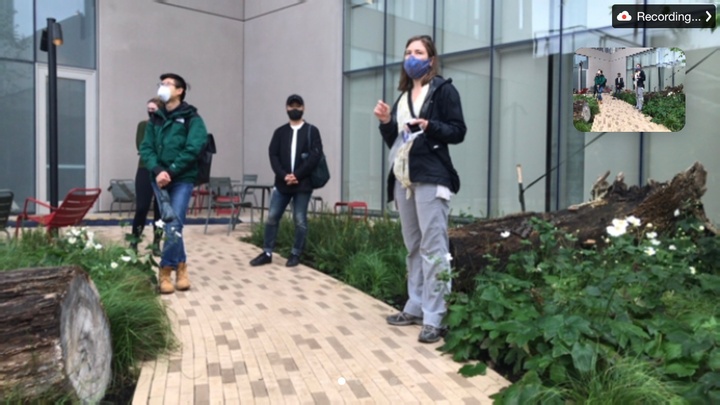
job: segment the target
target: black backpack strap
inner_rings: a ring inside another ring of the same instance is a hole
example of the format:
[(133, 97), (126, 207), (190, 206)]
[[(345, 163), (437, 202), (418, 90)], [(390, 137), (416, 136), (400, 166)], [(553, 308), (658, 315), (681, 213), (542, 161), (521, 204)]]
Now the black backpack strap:
[(308, 143), (308, 153), (311, 153), (312, 151), (311, 147), (312, 143), (311, 138), (311, 132), (312, 124), (307, 123), (308, 125), (307, 135)]

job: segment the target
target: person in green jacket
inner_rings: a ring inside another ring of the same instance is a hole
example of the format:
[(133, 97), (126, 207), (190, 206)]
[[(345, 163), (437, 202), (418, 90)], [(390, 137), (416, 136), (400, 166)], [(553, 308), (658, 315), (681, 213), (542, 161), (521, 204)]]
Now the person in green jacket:
[[(206, 127), (203, 120), (197, 113), (197, 109), (184, 101), (188, 85), (182, 77), (173, 73), (167, 73), (160, 76), (158, 95), (166, 104), (164, 108), (157, 110), (148, 121), (143, 141), (140, 147), (140, 153), (145, 166), (150, 170), (151, 182), (156, 198), (160, 203), (162, 218), (170, 218), (164, 225), (165, 237), (160, 264), (159, 276), (160, 292), (164, 294), (173, 293), (175, 289), (186, 290), (190, 288), (186, 254), (182, 234), (185, 217), (198, 172), (197, 158), (208, 137)], [(171, 281), (172, 270), (176, 271), (176, 283), (174, 287)]]
[(598, 70), (594, 80), (596, 89), (597, 89), (597, 98), (599, 103), (602, 104), (602, 95), (606, 83), (606, 79), (604, 75), (603, 74), (602, 70)]
[[(132, 233), (131, 248), (136, 251), (145, 226), (147, 222), (147, 216), (152, 203), (154, 213), (153, 228), (153, 241), (151, 246), (153, 255), (157, 256), (161, 256), (160, 246), (160, 242), (162, 238), (162, 229), (156, 226), (157, 222), (160, 218), (160, 213), (157, 201), (153, 202), (153, 192), (150, 175), (141, 158), (138, 163), (135, 179), (136, 208), (132, 226)], [(147, 101), (147, 113), (150, 118), (159, 109), (163, 107), (165, 103), (157, 96)], [(139, 153), (140, 146), (144, 138), (148, 120), (143, 120), (138, 123), (136, 135), (136, 147)]]

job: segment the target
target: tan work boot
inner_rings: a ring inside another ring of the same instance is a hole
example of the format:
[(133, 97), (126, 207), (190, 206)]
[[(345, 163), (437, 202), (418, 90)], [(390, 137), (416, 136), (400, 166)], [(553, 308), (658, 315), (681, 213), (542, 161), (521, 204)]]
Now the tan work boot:
[(176, 278), (176, 283), (175, 288), (180, 291), (184, 291), (190, 289), (190, 284), (189, 280), (187, 266), (185, 262), (180, 262), (178, 266)]
[(166, 266), (159, 269), (159, 286), (161, 294), (169, 294), (174, 293), (175, 289), (172, 284), (171, 277), (172, 271), (173, 271), (172, 267)]

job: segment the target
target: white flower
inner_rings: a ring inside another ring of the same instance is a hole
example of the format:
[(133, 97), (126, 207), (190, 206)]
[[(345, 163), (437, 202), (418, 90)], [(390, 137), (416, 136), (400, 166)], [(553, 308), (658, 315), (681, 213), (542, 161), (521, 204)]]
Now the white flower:
[(706, 228), (702, 225), (700, 225), (698, 229), (701, 231), (704, 231), (705, 229)]
[(162, 219), (158, 219), (155, 223), (155, 226), (159, 228), (163, 228), (165, 224), (163, 220)]
[(613, 219), (612, 226), (606, 227), (607, 233), (614, 237), (620, 236), (626, 233), (628, 222), (624, 220), (617, 219)]
[(125, 262), (129, 262), (132, 258), (129, 256), (123, 255), (122, 257), (121, 255), (121, 260)]
[(641, 225), (641, 220), (633, 215), (626, 217), (626, 221), (630, 224), (637, 227)]
[(98, 243), (99, 244), (97, 244), (93, 247), (97, 250), (98, 250), (102, 249), (102, 245)]
[(689, 269), (691, 274), (694, 275), (696, 274), (696, 269), (692, 266), (690, 266)]
[(453, 258), (451, 254), (451, 253), (447, 252), (449, 253), (446, 253), (445, 258), (447, 262), (449, 262), (453, 260)]
[(119, 265), (115, 262), (111, 262), (110, 266), (112, 269), (116, 269), (118, 266)]
[(655, 239), (657, 237), (657, 233), (655, 232), (648, 232), (646, 235), (648, 239)]
[(651, 223), (649, 223), (645, 225), (647, 226), (645, 227), (649, 228), (653, 228), (653, 224)]
[(668, 92), (667, 96), (672, 96), (674, 94), (671, 90), (671, 92)]
[(674, 245), (669, 245), (668, 248), (669, 250), (674, 251), (676, 250), (676, 246)]
[(94, 239), (94, 234), (95, 236), (94, 232), (90, 231), (88, 231), (87, 234), (88, 240), (91, 241)]
[(73, 236), (72, 235), (69, 239), (68, 237), (68, 242), (72, 245), (73, 245), (77, 242), (77, 238)]
[(90, 249), (94, 248), (94, 242), (91, 240), (87, 240), (85, 244), (85, 249)]
[(661, 244), (661, 242), (660, 241), (656, 239), (652, 239), (651, 242), (652, 245), (657, 246)]
[(81, 231), (76, 228), (72, 227), (69, 232), (74, 236), (78, 237), (81, 233)]
[(644, 252), (649, 256), (653, 256), (656, 252), (656, 250), (652, 247), (648, 247), (644, 249)]
[(676, 209), (673, 214), (676, 218), (677, 217), (680, 215), (680, 210), (678, 209)]
[(510, 236), (510, 232), (508, 231), (504, 231), (500, 233), (500, 236), (503, 238), (508, 238)]

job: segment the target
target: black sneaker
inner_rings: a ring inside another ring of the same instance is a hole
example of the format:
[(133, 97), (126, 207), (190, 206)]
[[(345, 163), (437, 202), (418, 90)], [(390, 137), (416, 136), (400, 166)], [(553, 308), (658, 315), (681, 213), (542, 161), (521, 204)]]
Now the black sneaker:
[(419, 317), (403, 312), (396, 313), (398, 314), (387, 316), (386, 320), (388, 324), (398, 326), (406, 326), (415, 324), (416, 325), (422, 325), (423, 318)]
[(446, 330), (442, 328), (437, 328), (430, 325), (424, 325), (418, 337), (418, 341), (424, 343), (434, 343), (440, 340), (445, 334)]
[(269, 253), (263, 252), (255, 258), (254, 259), (250, 261), (250, 265), (253, 266), (259, 266), (271, 263), (272, 261), (272, 257)]
[(294, 267), (300, 264), (300, 260), (298, 255), (291, 254), (288, 259), (286, 265), (286, 267)]

